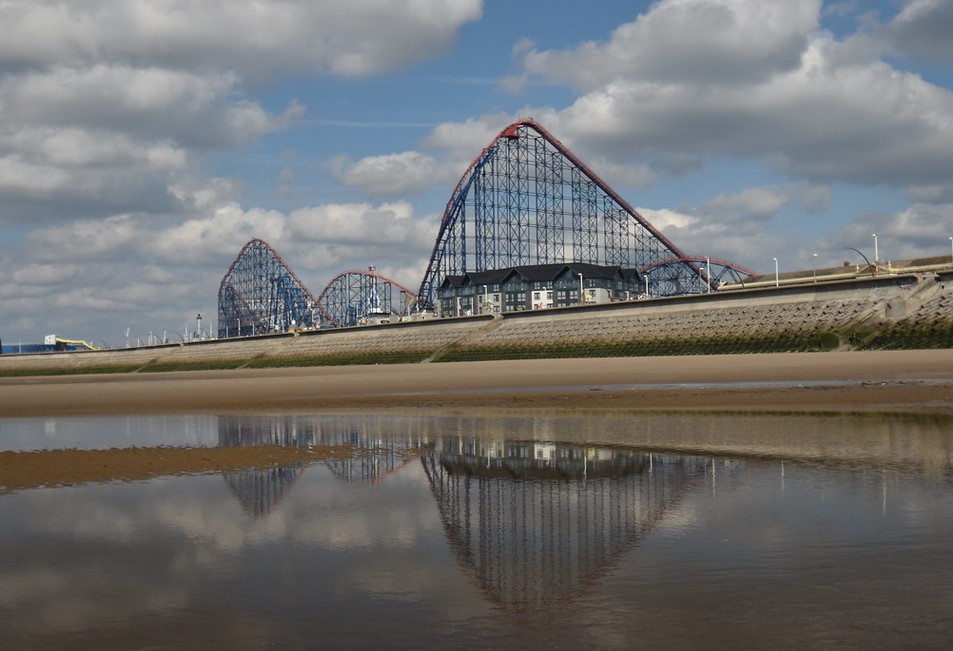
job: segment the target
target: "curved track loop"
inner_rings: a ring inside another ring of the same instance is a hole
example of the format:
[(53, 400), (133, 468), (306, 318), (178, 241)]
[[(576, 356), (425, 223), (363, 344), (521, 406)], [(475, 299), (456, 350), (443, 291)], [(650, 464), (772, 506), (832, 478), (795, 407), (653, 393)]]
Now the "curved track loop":
[(218, 325), (220, 338), (254, 335), (275, 332), (284, 332), (294, 328), (319, 328), (321, 316), (329, 318), (310, 292), (270, 244), (256, 237), (247, 243), (230, 266), (220, 284), (218, 295)]
[(417, 294), (396, 282), (376, 272), (374, 267), (363, 270), (349, 270), (341, 273), (331, 280), (316, 300), (335, 327), (341, 327), (365, 324), (374, 319), (388, 319), (392, 316), (405, 314), (417, 301)]
[(638, 270), (640, 275), (646, 283), (646, 294), (653, 296), (670, 296), (701, 293), (717, 290), (724, 282), (738, 282), (746, 278), (756, 275), (754, 271), (740, 265), (721, 259), (699, 256), (680, 256), (659, 261)]
[[(431, 258), (418, 292), (422, 306), (433, 306), (434, 293), (446, 276), (524, 265), (560, 263), (569, 261), (637, 269), (671, 258), (682, 258), (686, 255), (551, 134), (533, 120), (521, 120), (508, 126), (475, 158), (457, 184), (445, 208)], [(685, 271), (699, 273), (692, 266)]]

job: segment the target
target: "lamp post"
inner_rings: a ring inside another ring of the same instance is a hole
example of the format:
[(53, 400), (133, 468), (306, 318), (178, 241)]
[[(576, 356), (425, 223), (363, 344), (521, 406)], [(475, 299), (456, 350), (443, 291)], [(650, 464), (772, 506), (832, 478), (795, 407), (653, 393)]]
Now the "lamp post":
[(775, 275), (776, 287), (780, 286), (779, 285), (779, 273), (778, 258), (773, 258), (773, 259), (775, 266)]
[(708, 287), (707, 291), (710, 295), (712, 288), (712, 283), (710, 269), (710, 258), (706, 256), (706, 263), (707, 271), (706, 269), (707, 283)]
[(483, 284), (484, 296), (484, 306), (483, 308), (485, 313), (489, 313), (490, 309), (488, 303), (488, 286)]
[[(645, 285), (645, 294), (647, 298), (650, 297), (649, 290), (649, 280), (647, 275), (643, 276), (643, 277)], [(953, 238), (950, 239), (953, 240)]]
[(816, 271), (817, 265), (817, 258), (818, 254), (817, 253), (813, 253), (812, 255), (813, 259), (813, 282), (816, 283), (817, 281)]
[(877, 234), (873, 233), (872, 236), (874, 240), (875, 252), (875, 266), (879, 265), (879, 260), (878, 241)]
[(584, 291), (583, 286), (583, 274), (579, 273), (580, 288), (579, 293), (579, 304), (582, 305), (584, 301), (583, 300), (583, 295)]

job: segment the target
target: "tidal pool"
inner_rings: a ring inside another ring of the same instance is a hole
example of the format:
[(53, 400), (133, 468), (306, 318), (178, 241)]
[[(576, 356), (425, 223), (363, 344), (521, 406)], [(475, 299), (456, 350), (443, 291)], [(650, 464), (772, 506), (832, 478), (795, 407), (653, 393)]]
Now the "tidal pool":
[[(454, 648), (486, 649), (555, 648), (950, 648), (953, 638), (953, 420), (937, 417), (838, 415), (675, 414), (579, 415), (575, 416), (177, 416), (0, 420), (0, 447), (14, 461), (35, 450), (95, 452), (83, 458), (90, 476), (57, 480), (55, 463), (31, 487), (10, 489), (0, 471), (0, 619), (6, 648)], [(123, 472), (104, 479), (93, 472), (97, 450), (136, 448), (157, 462), (170, 448), (206, 450), (262, 446), (346, 450), (320, 461), (214, 471), (189, 468), (131, 481)]]

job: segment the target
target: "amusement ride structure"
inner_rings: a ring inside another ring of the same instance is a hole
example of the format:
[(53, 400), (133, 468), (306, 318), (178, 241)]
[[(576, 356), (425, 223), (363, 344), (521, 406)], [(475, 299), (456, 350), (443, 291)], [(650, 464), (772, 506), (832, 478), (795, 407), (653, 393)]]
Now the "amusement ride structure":
[(374, 268), (347, 271), (336, 276), (316, 299), (279, 255), (267, 242), (257, 238), (247, 242), (220, 283), (218, 298), (219, 338), (226, 338), (295, 330), (351, 326), (384, 321), (395, 315), (407, 314), (408, 306), (416, 302), (416, 295), (405, 287), (377, 273)]
[(569, 262), (614, 267), (636, 274), (646, 289), (645, 294), (657, 297), (712, 292), (725, 282), (739, 282), (755, 272), (724, 260), (686, 255), (542, 126), (532, 120), (520, 120), (503, 129), (472, 162), (458, 182), (446, 206), (426, 271), (416, 293), (377, 273), (374, 267), (340, 273), (316, 299), (269, 244), (257, 238), (248, 242), (221, 281), (218, 299), (219, 337), (225, 337), (386, 322), (395, 315), (434, 309), (436, 291), (447, 277), (476, 272)]
[(337, 275), (326, 287), (318, 297), (318, 302), (324, 309), (335, 326), (351, 326), (386, 321), (393, 316), (406, 314), (412, 304), (416, 303), (416, 294), (405, 287), (377, 273), (375, 267), (370, 267), (366, 270), (350, 270)]
[(299, 327), (314, 328), (320, 323), (319, 315), (321, 308), (312, 294), (268, 243), (256, 238), (247, 243), (233, 262), (220, 283), (218, 298), (218, 319), (219, 337), (245, 336), (287, 330)]
[(653, 296), (700, 293), (717, 288), (711, 265), (720, 277), (744, 277), (754, 273), (731, 263), (687, 256), (550, 133), (533, 120), (521, 120), (508, 126), (475, 158), (457, 184), (443, 214), (435, 245), (418, 293), (423, 306), (432, 306), (435, 290), (446, 276), (518, 266), (573, 262), (653, 271)]

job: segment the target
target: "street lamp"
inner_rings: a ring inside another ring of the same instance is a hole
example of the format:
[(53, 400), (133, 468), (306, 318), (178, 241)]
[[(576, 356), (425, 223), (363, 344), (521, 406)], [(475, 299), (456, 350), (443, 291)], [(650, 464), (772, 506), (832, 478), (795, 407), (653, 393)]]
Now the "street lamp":
[(813, 253), (812, 255), (813, 259), (813, 280), (815, 284), (817, 281), (816, 271), (817, 265), (817, 258), (818, 254), (817, 253)]
[(779, 285), (779, 275), (778, 258), (773, 258), (773, 259), (775, 266), (775, 275), (776, 287), (780, 286)]

